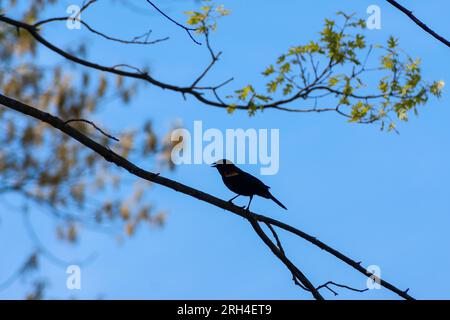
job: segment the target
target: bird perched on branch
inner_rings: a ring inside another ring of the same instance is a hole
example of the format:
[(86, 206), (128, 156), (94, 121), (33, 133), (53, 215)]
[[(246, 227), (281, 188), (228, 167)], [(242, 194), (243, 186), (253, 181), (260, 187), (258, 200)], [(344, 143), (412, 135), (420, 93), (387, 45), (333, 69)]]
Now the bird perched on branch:
[(287, 208), (269, 192), (269, 186), (265, 185), (262, 181), (246, 172), (243, 171), (237, 167), (229, 160), (224, 159), (216, 162), (211, 166), (216, 168), (219, 172), (225, 185), (232, 191), (237, 194), (237, 195), (228, 201), (231, 202), (240, 195), (250, 197), (246, 210), (249, 210), (253, 196), (257, 195), (267, 199), (271, 199), (281, 207), (287, 210)]

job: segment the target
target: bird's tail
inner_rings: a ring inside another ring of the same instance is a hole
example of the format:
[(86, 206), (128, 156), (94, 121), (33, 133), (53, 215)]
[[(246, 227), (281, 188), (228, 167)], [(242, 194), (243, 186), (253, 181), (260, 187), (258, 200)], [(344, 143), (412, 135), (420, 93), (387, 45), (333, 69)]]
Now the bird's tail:
[(271, 199), (281, 207), (285, 209), (286, 210), (288, 209), (277, 199), (271, 194), (270, 195), (270, 199)]

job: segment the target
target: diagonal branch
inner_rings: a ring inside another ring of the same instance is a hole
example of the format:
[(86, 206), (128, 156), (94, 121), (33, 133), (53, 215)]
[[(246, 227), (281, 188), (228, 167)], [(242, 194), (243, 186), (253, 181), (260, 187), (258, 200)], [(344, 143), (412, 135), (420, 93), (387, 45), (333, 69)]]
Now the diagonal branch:
[[(126, 44), (136, 44), (145, 45), (154, 44), (170, 39), (167, 37), (151, 41), (148, 41), (148, 37), (149, 37), (152, 31), (150, 30), (146, 33), (141, 36), (134, 37), (132, 40), (125, 40), (106, 35), (106, 34), (98, 31), (93, 28), (85, 22), (80, 18), (80, 14), (88, 8), (92, 4), (98, 0), (91, 0), (85, 4), (79, 11), (77, 16), (73, 18), (69, 16), (57, 17), (47, 19), (39, 21), (33, 24), (33, 27), (37, 29), (42, 25), (53, 22), (58, 21), (66, 21), (70, 20), (77, 21), (84, 25), (89, 31), (106, 39), (109, 40)], [(138, 40), (143, 37), (145, 37), (144, 41)]]
[(450, 41), (446, 39), (442, 36), (438, 34), (430, 28), (419, 19), (408, 9), (398, 3), (397, 1), (393, 0), (387, 0), (387, 2), (405, 14), (421, 28), (435, 38), (447, 46), (450, 47)]
[(175, 91), (182, 92), (186, 91), (186, 89), (161, 82), (151, 77), (147, 73), (137, 72), (132, 72), (115, 69), (114, 67), (108, 67), (97, 64), (77, 57), (65, 51), (54, 45), (41, 36), (36, 28), (32, 25), (27, 24), (23, 22), (12, 19), (5, 16), (0, 15), (0, 20), (6, 23), (21, 29), (23, 29), (30, 33), (36, 40), (49, 49), (69, 60), (81, 65), (94, 69), (101, 71), (107, 72), (131, 78), (144, 80), (150, 83), (163, 89), (169, 89)]
[(387, 281), (380, 278), (363, 267), (361, 261), (358, 262), (348, 257), (339, 251), (331, 247), (320, 240), (298, 229), (287, 224), (269, 217), (261, 215), (256, 215), (256, 219), (259, 221), (271, 224), (300, 237), (323, 250), (329, 253), (361, 273), (366, 276), (372, 279), (389, 290), (395, 293), (405, 299), (410, 300), (414, 300), (414, 298), (408, 294), (409, 289), (405, 290), (401, 290), (396, 287)]
[[(53, 21), (57, 21), (63, 19), (67, 20), (69, 19), (73, 19), (70, 17), (63, 17), (59, 18), (51, 18), (39, 21), (40, 22), (35, 23), (36, 28), (37, 27), (40, 25), (48, 23)], [(92, 4), (98, 1), (96, 0), (90, 0), (84, 5), (80, 9), (75, 19), (79, 19), (82, 12), (83, 12)]]
[(83, 122), (89, 124), (95, 128), (98, 131), (105, 136), (111, 139), (116, 141), (120, 141), (119, 139), (107, 133), (96, 125), (93, 121), (91, 121), (84, 119), (70, 119), (66, 121), (65, 120), (65, 124), (68, 124), (72, 122)]
[[(358, 289), (345, 285), (339, 284), (333, 281), (327, 281), (327, 282), (315, 288), (318, 291), (323, 288), (325, 288), (332, 292), (336, 297), (339, 294), (329, 286), (333, 285), (342, 288), (349, 289), (347, 290), (358, 292), (364, 292), (370, 289), (366, 288), (367, 289)], [(264, 222), (267, 227), (268, 227), (272, 234), (275, 239), (277, 246), (283, 255), (285, 255), (285, 252), (282, 246), (281, 240), (280, 239), (277, 233), (274, 228), (270, 223), (266, 222)], [(296, 276), (294, 272), (292, 272), (293, 278), (295, 284), (301, 286), (304, 290), (311, 291), (296, 280), (298, 279)]]
[(318, 290), (325, 288), (329, 290), (331, 292), (336, 296), (339, 294), (329, 286), (331, 286), (331, 285), (342, 288), (352, 291), (361, 293), (369, 290), (368, 288), (362, 289), (358, 289), (345, 285), (337, 283), (333, 281), (329, 281), (324, 284), (323, 284), (316, 288)]
[[(84, 26), (91, 32), (102, 37), (103, 38), (111, 41), (118, 42), (124, 44), (129, 44), (148, 45), (155, 44), (169, 39), (169, 37), (162, 38), (150, 41), (147, 40), (151, 33), (151, 30), (141, 36), (135, 37), (131, 40), (126, 40), (110, 36), (95, 29), (89, 25), (89, 24), (78, 18), (62, 17), (56, 17), (58, 18), (53, 18), (41, 21), (33, 25), (37, 28), (42, 25), (46, 23), (57, 21), (66, 21), (70, 19), (80, 22)], [(138, 40), (143, 37), (147, 39), (144, 41)]]
[[(151, 76), (146, 72), (141, 72), (136, 67), (128, 66), (137, 71), (135, 72), (126, 71), (106, 66), (80, 58), (58, 47), (50, 42), (40, 35), (39, 30), (33, 25), (28, 24), (24, 22), (13, 19), (0, 14), (0, 21), (13, 26), (18, 29), (22, 29), (26, 31), (37, 41), (52, 51), (71, 61), (83, 66), (97, 70), (134, 79), (142, 80), (160, 88), (169, 90), (180, 93), (184, 96), (190, 95), (199, 101), (207, 105), (220, 108), (228, 109), (231, 105), (219, 99), (216, 101), (208, 99), (200, 89), (213, 91), (217, 99), (217, 89), (230, 81), (228, 80), (219, 86), (211, 87), (197, 87), (193, 88), (192, 85), (186, 86), (179, 86), (163, 82), (156, 79)], [(283, 99), (266, 104), (262, 107), (265, 109), (274, 109), (290, 112), (307, 113), (336, 112), (347, 117), (349, 116), (341, 112), (335, 107), (314, 108), (300, 109), (285, 107), (284, 105), (304, 97), (309, 92), (310, 88), (308, 87), (289, 98)], [(246, 110), (250, 108), (248, 104), (242, 104), (238, 105), (233, 105), (233, 109)]]
[[(308, 241), (318, 247), (328, 252), (346, 263), (366, 276), (372, 278), (386, 288), (404, 298), (410, 300), (414, 300), (407, 292), (399, 289), (393, 285), (371, 273), (361, 266), (361, 264), (355, 261), (310, 235), (304, 232), (282, 222), (262, 215), (252, 213), (221, 199), (178, 182), (145, 170), (141, 168), (102, 145), (93, 140), (70, 125), (66, 124), (64, 120), (18, 101), (0, 94), (0, 104), (6, 107), (44, 122), (66, 134), (101, 156), (106, 160), (115, 164), (136, 176), (190, 196), (199, 200), (203, 201), (247, 219), (258, 234), (266, 244), (283, 263), (291, 270), (299, 269), (293, 265), (291, 265), (289, 260), (281, 259), (282, 252), (267, 236), (260, 233), (261, 226), (257, 222), (268, 223), (298, 236)], [(295, 274), (301, 278), (300, 274)]]
[(278, 237), (277, 239), (278, 247), (271, 241), (261, 228), (258, 222), (251, 213), (248, 219), (255, 231), (263, 241), (270, 249), (278, 259), (280, 259), (291, 272), (294, 278), (295, 282), (297, 278), (302, 284), (302, 288), (304, 287), (306, 290), (311, 292), (315, 299), (320, 300), (324, 300), (320, 293), (300, 270), (287, 258), (281, 246)]
[(146, 0), (151, 6), (167, 19), (178, 26), (186, 31), (193, 42), (199, 45), (201, 45), (201, 43), (196, 40), (195, 39), (191, 33), (191, 31), (195, 31), (197, 29), (187, 27), (176, 21), (170, 17), (156, 6), (154, 3), (149, 0)]

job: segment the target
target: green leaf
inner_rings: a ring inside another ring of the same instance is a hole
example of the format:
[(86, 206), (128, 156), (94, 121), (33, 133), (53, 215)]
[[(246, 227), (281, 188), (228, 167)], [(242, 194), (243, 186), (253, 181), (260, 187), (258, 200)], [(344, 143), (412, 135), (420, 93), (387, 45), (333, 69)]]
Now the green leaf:
[(274, 67), (272, 66), (274, 65), (270, 65), (266, 70), (261, 73), (265, 76), (268, 76), (274, 73), (275, 71)]
[(339, 77), (337, 76), (333, 76), (335, 77), (330, 77), (328, 81), (328, 85), (331, 87), (336, 86), (334, 85), (338, 84), (339, 80)]
[(238, 93), (238, 98), (241, 100), (246, 100), (249, 94), (249, 93), (253, 93), (255, 92), (253, 87), (250, 84), (242, 89), (238, 90), (236, 90), (236, 93)]
[(391, 49), (393, 49), (397, 47), (398, 45), (398, 39), (397, 39), (392, 36), (390, 36), (388, 42), (388, 47)]

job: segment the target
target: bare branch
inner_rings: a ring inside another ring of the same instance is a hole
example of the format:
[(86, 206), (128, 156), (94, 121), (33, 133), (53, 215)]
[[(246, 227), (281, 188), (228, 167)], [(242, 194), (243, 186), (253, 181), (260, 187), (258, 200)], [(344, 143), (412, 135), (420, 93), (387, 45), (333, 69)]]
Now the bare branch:
[(284, 251), (276, 246), (267, 236), (261, 228), (258, 222), (251, 212), (246, 218), (251, 224), (254, 230), (275, 255), (278, 259), (282, 261), (285, 265), (291, 272), (294, 278), (294, 279), (298, 279), (301, 283), (301, 287), (308, 291), (313, 295), (315, 299), (320, 300), (324, 300), (319, 292), (299, 269), (285, 256)]
[(68, 124), (72, 122), (82, 122), (87, 123), (91, 125), (102, 134), (107, 137), (111, 139), (119, 142), (120, 140), (117, 138), (107, 133), (97, 126), (94, 122), (84, 119), (70, 119), (65, 122), (65, 124)]
[(195, 31), (197, 29), (195, 28), (190, 28), (183, 25), (179, 23), (170, 17), (157, 7), (154, 3), (149, 0), (146, 0), (148, 3), (162, 15), (167, 19), (181, 28), (185, 30), (193, 42), (199, 45), (201, 45), (201, 43), (195, 40), (195, 39), (191, 33), (191, 31)]
[(397, 1), (392, 0), (388, 0), (386, 1), (402, 12), (410, 18), (415, 23), (426, 32), (430, 34), (430, 35), (444, 44), (448, 47), (450, 47), (450, 41), (446, 39), (442, 36), (438, 34), (430, 28), (419, 19), (409, 10), (403, 6), (398, 3)]
[[(43, 24), (49, 23), (49, 22), (62, 20), (73, 19), (70, 17), (61, 17), (57, 18), (51, 18), (43, 20), (34, 24), (35, 27), (37, 27)], [(78, 19), (79, 19), (80, 14), (84, 11), (92, 4), (96, 2), (98, 0), (90, 0), (84, 5), (82, 7), (75, 18)]]
[[(368, 290), (367, 288), (365, 289), (357, 289), (349, 286), (336, 283), (332, 281), (329, 281), (315, 288), (318, 291), (323, 288), (325, 288), (332, 292), (335, 296), (339, 294), (338, 293), (330, 287), (332, 285), (343, 288), (353, 291), (358, 292), (364, 292)], [(285, 255), (285, 252), (282, 246), (281, 240), (280, 239), (277, 233), (274, 228), (270, 223), (266, 222), (264, 222), (267, 227), (268, 227), (276, 241), (278, 247), (283, 255)], [(309, 289), (307, 288), (299, 282), (297, 281), (297, 277), (293, 272), (292, 274), (294, 283), (302, 288), (307, 291), (309, 291)]]
[(351, 259), (312, 236), (280, 221), (261, 215), (250, 212), (227, 201), (222, 200), (211, 195), (162, 176), (145, 170), (141, 168), (102, 145), (96, 142), (76, 129), (68, 125), (61, 119), (50, 114), (0, 94), (0, 104), (6, 107), (44, 122), (66, 134), (101, 156), (106, 160), (115, 164), (136, 176), (190, 196), (228, 211), (246, 219), (250, 222), (255, 230), (265, 243), (278, 258), (297, 276), (304, 281), (303, 284), (318, 298), (315, 287), (310, 288), (310, 284), (307, 278), (287, 259), (286, 260), (281, 251), (265, 234), (257, 222), (268, 223), (298, 236), (306, 240), (343, 261), (366, 276), (372, 278), (386, 288), (404, 298), (410, 300), (414, 299), (406, 292), (399, 289), (388, 282), (378, 277), (365, 269), (360, 263)]
[[(40, 21), (32, 25), (37, 28), (42, 25), (48, 23), (58, 21), (66, 21), (69, 19), (80, 22), (84, 26), (91, 32), (104, 38), (111, 41), (118, 42), (124, 44), (152, 45), (169, 39), (169, 37), (162, 38), (150, 41), (147, 40), (152, 31), (151, 30), (140, 36), (135, 37), (131, 40), (126, 40), (110, 36), (106, 34), (96, 30), (83, 20), (79, 18), (72, 18), (67, 16), (65, 17), (57, 17), (45, 20)], [(140, 41), (139, 39), (144, 38), (142, 37), (146, 37), (144, 41)]]
[[(105, 66), (77, 57), (70, 53), (61, 49), (42, 37), (34, 26), (5, 16), (0, 16), (0, 20), (19, 29), (23, 29), (30, 33), (36, 40), (49, 49), (69, 60), (81, 65), (94, 69), (130, 78), (143, 80), (162, 89), (166, 89), (186, 95), (191, 95), (199, 101), (207, 105), (226, 109), (231, 107), (231, 105), (219, 98), (217, 92), (217, 87), (214, 89), (207, 89), (204, 87), (201, 89), (212, 91), (218, 101), (211, 100), (204, 96), (204, 92), (198, 90), (202, 88), (192, 88), (192, 85), (188, 86), (178, 86), (160, 81), (150, 76), (147, 72), (143, 72), (137, 67), (127, 66), (130, 68), (136, 70), (136, 72), (125, 71), (115, 68), (123, 64), (112, 67)], [(261, 109), (275, 109), (289, 112), (304, 113), (336, 112), (336, 107), (310, 108), (302, 109), (285, 107), (284, 105), (306, 97), (312, 90), (311, 83), (290, 97), (262, 105)], [(233, 104), (232, 108), (240, 110), (250, 110), (249, 104)], [(320, 80), (328, 71), (325, 69), (318, 79)], [(338, 114), (348, 116), (341, 112)]]
[(360, 292), (360, 293), (370, 290), (367, 288), (363, 289), (359, 289), (355, 288), (349, 286), (336, 283), (332, 281), (329, 281), (324, 284), (317, 287), (316, 289), (319, 290), (323, 288), (325, 288), (332, 292), (336, 297), (339, 294), (329, 286), (331, 286), (331, 285), (342, 288), (347, 289), (351, 291)]

